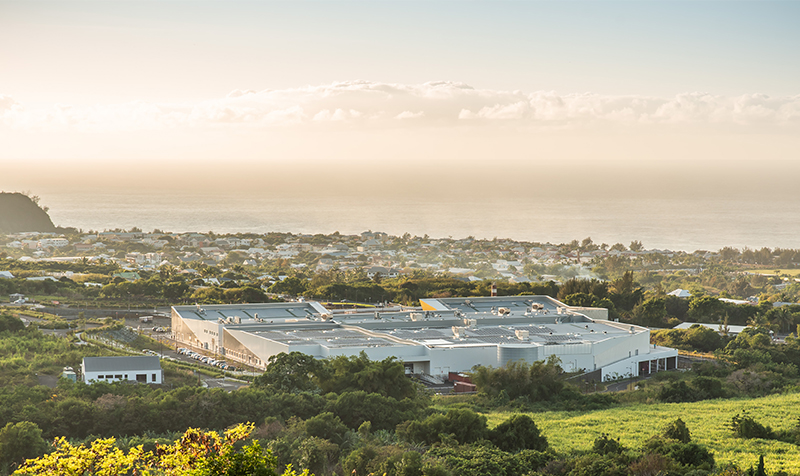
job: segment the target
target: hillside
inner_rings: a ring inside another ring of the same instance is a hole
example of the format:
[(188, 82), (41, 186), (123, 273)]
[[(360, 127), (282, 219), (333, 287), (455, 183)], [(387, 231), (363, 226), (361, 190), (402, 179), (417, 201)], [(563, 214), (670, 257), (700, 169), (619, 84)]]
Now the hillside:
[(0, 233), (12, 233), (30, 231), (47, 232), (51, 232), (55, 231), (55, 226), (46, 211), (40, 207), (33, 199), (26, 195), (21, 193), (8, 193), (2, 192), (0, 195)]
[[(604, 433), (619, 439), (624, 446), (633, 450), (639, 449), (649, 437), (660, 432), (667, 423), (678, 417), (683, 419), (691, 432), (692, 440), (711, 449), (720, 467), (733, 463), (745, 469), (758, 461), (759, 455), (765, 455), (768, 475), (781, 469), (795, 475), (800, 468), (800, 454), (796, 445), (776, 440), (736, 438), (730, 429), (731, 417), (744, 411), (761, 423), (771, 426), (775, 430), (788, 430), (797, 424), (799, 413), (800, 393), (786, 393), (754, 398), (708, 400), (690, 403), (631, 404), (604, 410), (585, 412), (571, 412), (555, 411), (530, 414), (556, 451), (563, 452), (588, 450), (592, 447), (593, 441)], [(495, 426), (509, 417), (509, 413), (495, 412), (488, 415), (490, 426)]]

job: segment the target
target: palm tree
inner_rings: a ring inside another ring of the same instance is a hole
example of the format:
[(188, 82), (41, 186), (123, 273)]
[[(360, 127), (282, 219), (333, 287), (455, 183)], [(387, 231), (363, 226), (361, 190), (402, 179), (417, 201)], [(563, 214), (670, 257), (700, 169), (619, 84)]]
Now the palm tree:
[(780, 330), (784, 330), (788, 332), (789, 326), (794, 323), (794, 317), (788, 309), (782, 307), (772, 310), (767, 314), (769, 317), (772, 324), (777, 325)]

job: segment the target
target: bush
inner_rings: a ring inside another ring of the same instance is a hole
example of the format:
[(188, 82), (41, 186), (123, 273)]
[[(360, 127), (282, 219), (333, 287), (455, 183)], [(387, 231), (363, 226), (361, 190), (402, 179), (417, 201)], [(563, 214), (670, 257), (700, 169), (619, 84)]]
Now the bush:
[(528, 450), (545, 451), (548, 447), (548, 443), (546, 438), (542, 436), (534, 421), (526, 415), (515, 415), (500, 424), (489, 432), (489, 438), (496, 446), (504, 451), (511, 452), (517, 452), (523, 450)]
[(47, 450), (49, 446), (42, 436), (42, 430), (34, 423), (27, 421), (23, 421), (18, 423), (8, 423), (4, 428), (0, 429), (0, 472), (4, 473), (13, 471), (17, 465), (24, 463), (26, 459), (36, 458), (44, 454)]
[(483, 438), (487, 435), (486, 417), (467, 409), (451, 409), (445, 415), (439, 414), (430, 416), (423, 421), (411, 421), (398, 426), (397, 435), (409, 442), (431, 444), (442, 441), (443, 437), (450, 435), (458, 442), (463, 444), (474, 442)]
[(673, 439), (666, 439), (656, 436), (647, 441), (643, 447), (643, 452), (653, 454), (659, 454), (665, 456), (682, 465), (689, 466), (709, 471), (714, 467), (715, 461), (712, 453), (704, 447), (695, 443), (690, 442), (686, 443)]
[(665, 428), (663, 434), (665, 438), (677, 440), (683, 443), (689, 443), (691, 440), (690, 432), (688, 428), (682, 420), (679, 418), (674, 421), (668, 424)]
[(574, 468), (569, 472), (569, 476), (628, 476), (627, 469), (620, 460), (619, 455), (613, 454), (606, 455), (594, 454), (588, 454), (573, 461)]
[(736, 436), (740, 438), (750, 439), (750, 438), (773, 439), (775, 435), (769, 426), (765, 426), (756, 421), (756, 420), (745, 413), (741, 415), (738, 414), (732, 418), (730, 427)]
[(674, 384), (666, 384), (658, 391), (658, 399), (663, 402), (671, 403), (688, 402), (696, 401), (700, 399), (698, 393), (694, 389), (690, 387), (683, 381), (680, 381)]
[(393, 398), (361, 391), (347, 392), (337, 396), (328, 394), (328, 401), (325, 407), (324, 411), (332, 413), (341, 419), (343, 423), (352, 429), (357, 429), (365, 422), (369, 421), (373, 430), (393, 430), (401, 422), (419, 418), (424, 405), (418, 400), (404, 399), (399, 401)]
[(551, 453), (544, 453), (528, 450), (515, 454), (511, 454), (492, 447), (480, 446), (438, 446), (429, 450), (425, 456), (430, 457), (437, 461), (451, 471), (454, 476), (515, 476), (529, 474), (545, 466), (552, 458)]
[(624, 449), (619, 440), (620, 439), (613, 439), (608, 434), (603, 434), (593, 442), (593, 452), (604, 455), (613, 454), (620, 454)]

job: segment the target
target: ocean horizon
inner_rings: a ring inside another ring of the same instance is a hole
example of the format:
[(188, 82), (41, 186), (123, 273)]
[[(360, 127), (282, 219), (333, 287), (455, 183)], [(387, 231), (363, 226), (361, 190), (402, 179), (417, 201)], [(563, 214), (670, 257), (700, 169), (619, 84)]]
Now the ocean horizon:
[(147, 231), (157, 229), (167, 232), (263, 233), (271, 232), (356, 234), (368, 230), (385, 232), (394, 235), (410, 234), (420, 236), (463, 238), (469, 236), (481, 239), (508, 238), (518, 241), (560, 243), (591, 237), (595, 243), (621, 243), (627, 246), (633, 240), (641, 241), (646, 248), (690, 251), (719, 249), (728, 246), (743, 248), (800, 248), (800, 203), (789, 201), (719, 198), (615, 198), (595, 199), (556, 197), (506, 200), (497, 198), (461, 197), (432, 199), (335, 196), (321, 197), (246, 195), (233, 193), (145, 192), (42, 191), (41, 204), (48, 206), (54, 225), (90, 231), (137, 227)]

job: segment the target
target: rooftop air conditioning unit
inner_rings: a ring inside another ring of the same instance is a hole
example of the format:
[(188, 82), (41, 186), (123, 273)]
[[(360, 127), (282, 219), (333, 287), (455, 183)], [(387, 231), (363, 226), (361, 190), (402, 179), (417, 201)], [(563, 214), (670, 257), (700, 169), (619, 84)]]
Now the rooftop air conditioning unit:
[(498, 314), (503, 316), (506, 315), (510, 314), (511, 310), (509, 308), (505, 307), (500, 307), (498, 310)]
[(520, 340), (524, 341), (529, 339), (529, 331), (527, 330), (517, 329), (515, 332), (516, 337)]

